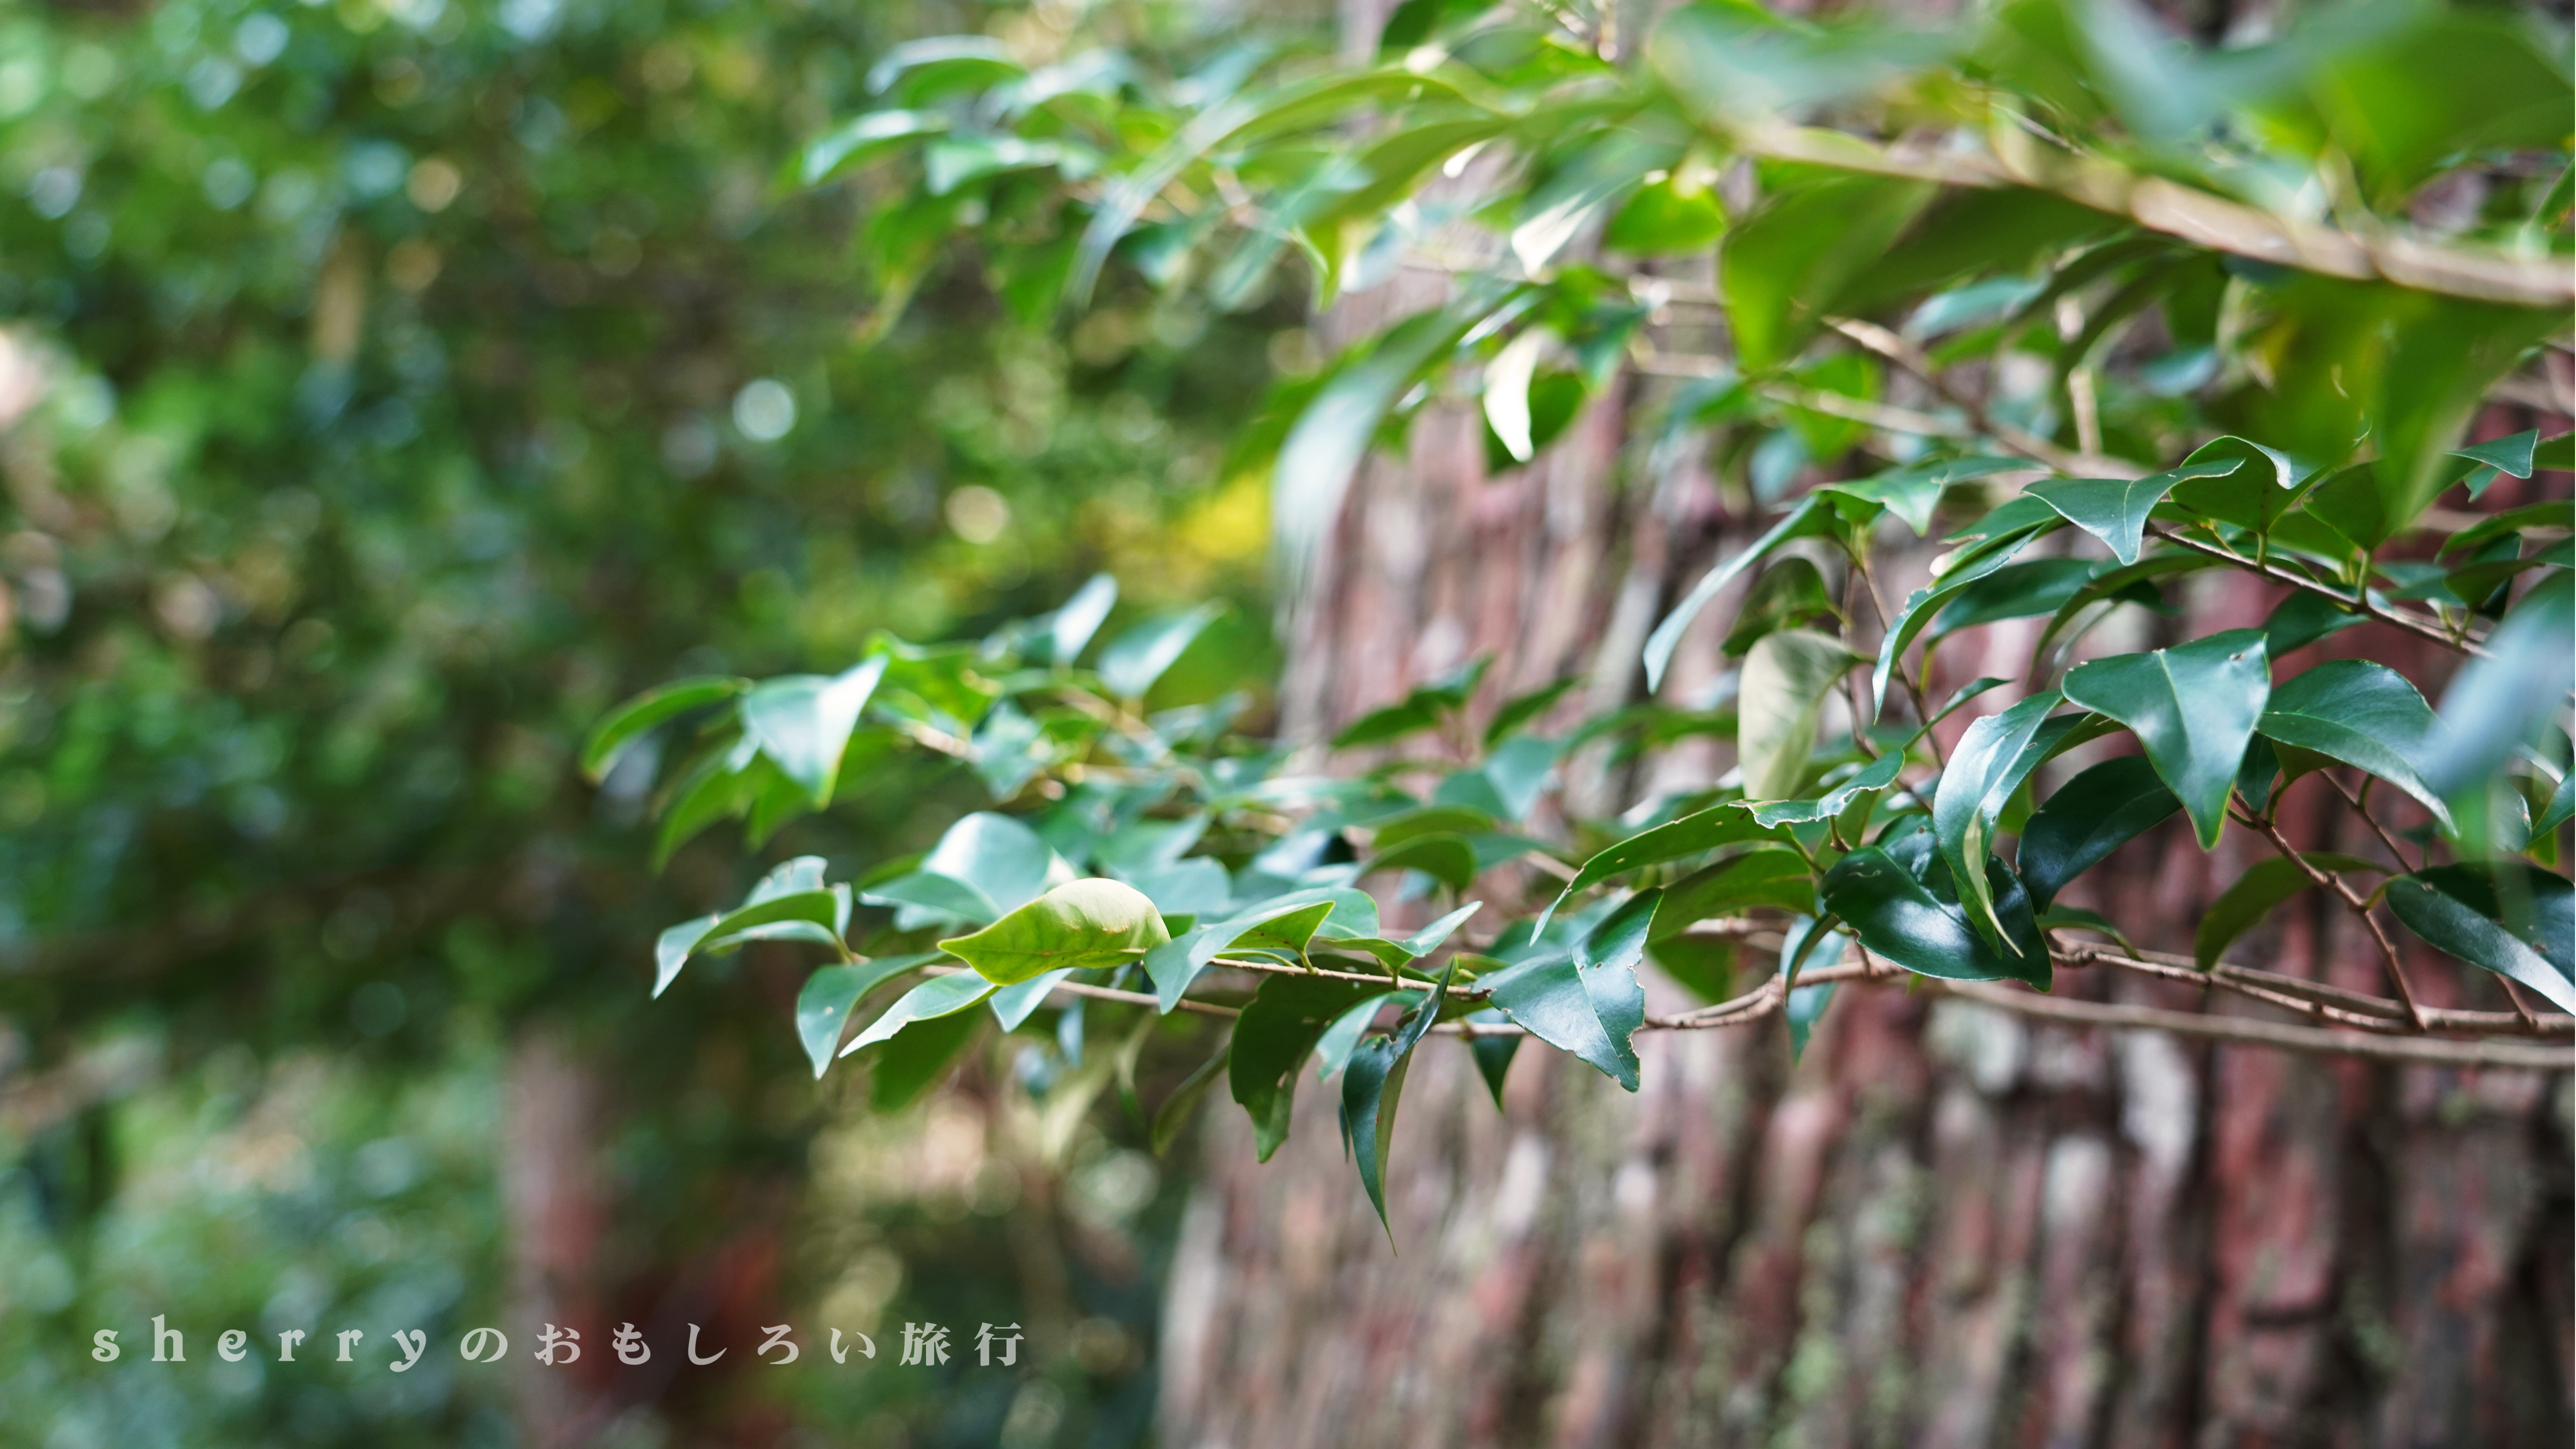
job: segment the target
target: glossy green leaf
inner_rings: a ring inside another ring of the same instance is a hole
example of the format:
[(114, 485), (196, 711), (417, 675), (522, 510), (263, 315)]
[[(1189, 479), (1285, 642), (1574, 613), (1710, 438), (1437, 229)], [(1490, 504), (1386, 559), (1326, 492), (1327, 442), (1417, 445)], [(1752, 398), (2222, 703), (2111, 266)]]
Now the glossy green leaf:
[(1056, 969), (1113, 967), (1135, 961), (1170, 939), (1151, 899), (1129, 885), (1102, 878), (1087, 878), (1062, 885), (1009, 913), (977, 933), (940, 941), (941, 948), (965, 961), (987, 980), (1007, 986)]
[(2017, 869), (2034, 904), (2046, 910), (2069, 881), (2182, 808), (2147, 758), (2133, 755), (2103, 761), (2077, 774), (2036, 809), (2021, 831), (2017, 855)]
[(2275, 686), (2257, 728), (2270, 739), (2335, 759), (2386, 780), (2421, 802), (2448, 830), (2452, 822), (2447, 806), (2420, 774), (2435, 716), (2411, 683), (2383, 665), (2358, 660), (2333, 660)]
[(1961, 545), (1948, 557), (1949, 567), (1926, 586), (1910, 595), (1884, 633), (1872, 674), (1872, 710), (1884, 710), (1886, 690), (1905, 651), (1948, 603), (1974, 585), (2004, 568), (2022, 546), (2060, 526), (2058, 515), (2037, 500), (2024, 495), (1993, 511), (1977, 524), (1952, 538)]
[(1427, 1000), (1408, 1015), (1393, 1035), (1364, 1040), (1352, 1055), (1342, 1075), (1341, 1124), (1344, 1137), (1359, 1168), (1363, 1186), (1392, 1241), (1385, 1210), (1384, 1181), (1400, 1097), (1414, 1051), (1439, 1016), (1437, 1008), (1456, 972), (1454, 958)]
[(722, 913), (712, 913), (667, 928), (658, 934), (656, 942), (656, 979), (650, 995), (657, 999), (682, 970), (700, 940), (704, 939), (721, 918)]
[(932, 952), (879, 958), (848, 965), (823, 966), (810, 975), (799, 994), (794, 1011), (798, 1036), (812, 1063), (816, 1079), (821, 1080), (835, 1056), (847, 1017), (860, 998), (872, 989), (902, 973), (939, 958)]
[(2170, 496), (2173, 504), (2185, 511), (2258, 532), (2267, 530), (2300, 497), (2303, 486), (2314, 481), (2286, 455), (2272, 448), (2233, 436), (2219, 438), (2196, 450), (2176, 471), (2178, 481)]
[(1267, 975), (1236, 1021), (1227, 1068), (1231, 1096), (1252, 1118), (1258, 1159), (1266, 1162), (1287, 1136), (1297, 1073), (1330, 1023), (1375, 991), (1377, 987), (1302, 976)]
[(957, 972), (927, 978), (900, 997), (862, 1031), (841, 1048), (839, 1056), (847, 1057), (875, 1043), (888, 1040), (913, 1024), (963, 1012), (980, 1003), (998, 989), (994, 983), (970, 972)]
[(1495, 1006), (1533, 1035), (1581, 1059), (1633, 1092), (1638, 1086), (1638, 1061), (1629, 1038), (1643, 1021), (1643, 994), (1635, 976), (1662, 893), (1650, 890), (1630, 898), (1571, 951), (1547, 951), (1480, 979)]
[(744, 695), (740, 707), (746, 733), (788, 778), (796, 782), (818, 807), (829, 802), (849, 737), (888, 666), (884, 656), (874, 656), (838, 676), (796, 675), (765, 681)]
[(2138, 736), (2155, 768), (2183, 805), (2204, 848), (2214, 848), (2224, 823), (2226, 799), (2269, 695), (2267, 660), (2260, 630), (2232, 630), (2159, 651), (2094, 660), (2068, 672), (2062, 689), (2068, 700), (2122, 723)]
[(2569, 691), (2576, 686), (2576, 590), (2566, 572), (2557, 572), (2532, 588), (2486, 641), (2487, 657), (2471, 659), (2458, 671), (2446, 692), (2437, 725), (2426, 742), (2422, 776), (2451, 805), (2456, 825), (2475, 841), (2488, 842), (2489, 791), (2518, 747), (2537, 737), (2546, 723), (2566, 709)]
[(1741, 657), (1763, 637), (1778, 630), (1802, 627), (1823, 618), (1839, 618), (1840, 611), (1834, 603), (1819, 569), (1808, 559), (1791, 556), (1763, 573), (1748, 593), (1721, 648), (1730, 657)]
[[(1503, 1091), (1509, 1068), (1523, 1039), (1519, 1034), (1499, 1034), (1478, 1035), (1468, 1038), (1470, 1054), (1498, 1112), (1503, 1108)], [(1501, 1024), (1507, 1022), (1507, 1015), (1496, 1009), (1488, 1008), (1467, 1014), (1462, 1020), (1478, 1024)]]
[(1729, 802), (1732, 807), (1748, 810), (1757, 823), (1767, 828), (1836, 818), (1862, 796), (1887, 789), (1896, 783), (1905, 762), (1903, 752), (1891, 749), (1815, 799), (1762, 802), (1755, 801)]
[(2191, 479), (2215, 477), (2237, 472), (2245, 466), (2242, 456), (2214, 456), (2204, 460), (2199, 454), (2179, 468), (2134, 479), (2053, 479), (2032, 485), (2025, 491), (2110, 547), (2122, 565), (2137, 563), (2151, 510), (2179, 485)]
[(1643, 655), (1649, 690), (1660, 688), (1662, 676), (1684, 633), (1697, 616), (1735, 576), (1791, 539), (1823, 535), (1836, 526), (1836, 515), (1823, 496), (1811, 493), (1747, 548), (1709, 570), (1650, 634)]
[(2003, 620), (2054, 614), (2091, 581), (2097, 568), (2093, 561), (2074, 558), (2043, 558), (2009, 564), (1970, 585), (1949, 600), (1933, 620), (1928, 634), (1936, 639), (1963, 629)]
[(1989, 893), (2004, 936), (2019, 952), (1997, 951), (1971, 925), (1957, 897), (1947, 865), (1926, 849), (1920, 852), (1922, 875), (1891, 850), (1872, 845), (1847, 855), (1827, 870), (1822, 883), (1823, 902), (1872, 952), (1918, 974), (1960, 980), (2017, 979), (2047, 990), (2052, 979), (2051, 962), (2019, 880), (1999, 861), (1988, 859)]
[(751, 680), (721, 676), (702, 676), (663, 684), (626, 702), (601, 720), (586, 739), (579, 762), (583, 771), (594, 782), (605, 777), (629, 744), (654, 727), (687, 712), (730, 699), (753, 687)]
[(1748, 798), (1779, 799), (1793, 795), (1805, 771), (1825, 701), (1858, 658), (1840, 640), (1805, 629), (1775, 631), (1758, 640), (1745, 659), (1738, 696), (1738, 757)]
[(994, 992), (987, 1002), (1002, 1030), (1006, 1032), (1016, 1031), (1042, 1006), (1058, 985), (1070, 979), (1079, 967), (1058, 967), (1005, 986)]
[[(2314, 882), (2298, 863), (2279, 855), (2256, 861), (2209, 906), (2195, 931), (2194, 954), (2199, 970), (2211, 970), (2227, 947), (2279, 904), (2312, 887)], [(2364, 858), (2328, 852), (2309, 852), (2303, 856), (2309, 865), (2328, 872), (2387, 872), (2385, 867)]]
[(1364, 874), (1403, 870), (1420, 871), (1454, 892), (1463, 892), (1471, 886), (1480, 867), (1474, 850), (1463, 836), (1437, 833), (1413, 837), (1390, 849), (1378, 853), (1365, 862)]
[(2012, 795), (2082, 717), (2072, 714), (2051, 718), (2050, 713), (2062, 700), (2056, 691), (2046, 691), (2021, 700), (2005, 710), (1973, 721), (1955, 746), (1938, 783), (1931, 808), (1935, 840), (1956, 881), (1963, 883), (1962, 899), (1969, 909), (1971, 922), (1996, 946), (2012, 949), (1995, 914), (1981, 866), (1992, 850), (1995, 826)]
[(1114, 576), (1102, 572), (1091, 577), (1076, 593), (1045, 619), (1050, 663), (1069, 666), (1079, 657), (1115, 605), (1120, 590)]
[(2028, 470), (2031, 465), (2026, 460), (1980, 455), (1935, 461), (1887, 471), (1865, 479), (1821, 484), (1818, 491), (1880, 505), (1903, 521), (1919, 537), (1929, 533), (1934, 513), (1945, 490), (1952, 485), (2005, 472)]
[(1359, 1044), (1362, 1036), (1385, 1005), (1396, 1001), (1401, 1011), (1410, 1011), (1426, 998), (1427, 992), (1419, 990), (1397, 991), (1389, 990), (1365, 998), (1338, 1016), (1318, 1038), (1314, 1053), (1318, 1081), (1329, 1082), (1341, 1073)]
[(2299, 648), (2366, 621), (2360, 614), (2338, 607), (2335, 603), (2315, 593), (2298, 590), (2276, 607), (2263, 624), (2267, 656), (2275, 662)]
[(921, 872), (972, 885), (999, 912), (1009, 912), (1037, 897), (1065, 870), (1045, 841), (1018, 818), (989, 812), (974, 812), (957, 819), (921, 863)]
[(2386, 885), (2387, 905), (2412, 932), (2459, 960), (2511, 978), (2538, 993), (2562, 1011), (2576, 1013), (2576, 888), (2565, 878), (2520, 862), (2435, 867), (2397, 878)]
[(1537, 920), (1542, 931), (1556, 908), (1569, 898), (1632, 870), (1700, 854), (1724, 845), (1784, 839), (1785, 832), (1760, 825), (1731, 802), (1702, 810), (1637, 834), (1604, 849), (1585, 861), (1572, 881)]
[(1131, 700), (1143, 698), (1222, 610), (1222, 604), (1208, 603), (1189, 610), (1164, 614), (1136, 625), (1105, 645), (1095, 666), (1104, 685), (1117, 697)]

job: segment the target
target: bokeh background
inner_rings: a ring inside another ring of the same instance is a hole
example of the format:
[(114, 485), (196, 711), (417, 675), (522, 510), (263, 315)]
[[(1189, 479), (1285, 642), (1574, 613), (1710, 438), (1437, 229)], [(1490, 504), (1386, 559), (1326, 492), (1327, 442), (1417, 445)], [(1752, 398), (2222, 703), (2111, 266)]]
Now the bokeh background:
[[(1161, 689), (1174, 702), (1263, 685), (1272, 672), (1262, 480), (1228, 472), (1223, 445), (1275, 372), (1313, 364), (1294, 298), (1222, 316), (1138, 292), (1055, 327), (970, 252), (932, 268), (899, 318), (853, 256), (866, 188), (801, 191), (787, 171), (800, 143), (862, 102), (870, 62), (901, 39), (979, 29), (1044, 58), (1075, 26), (1187, 55), (1239, 40), (1246, 17), (1223, 6), (532, 0), (109, 0), (0, 10), (0, 1127), (0, 1442), (33, 1446), (528, 1444), (568, 1428), (602, 1444), (1128, 1445), (1149, 1432), (1157, 1288), (1179, 1212), (1179, 1178), (1118, 1111), (1047, 1115), (1045, 1071), (996, 1046), (931, 1102), (874, 1115), (845, 1073), (816, 1086), (787, 1031), (796, 963), (756, 952), (691, 979), (684, 1007), (646, 1008), (651, 933), (740, 893), (759, 866), (732, 831), (712, 831), (656, 871), (637, 767), (593, 790), (572, 766), (579, 736), (616, 699), (678, 673), (844, 668), (874, 629), (929, 640), (1049, 607), (1099, 569), (1125, 582), (1122, 614), (1214, 595), (1230, 607)], [(915, 848), (953, 781), (902, 782), (790, 827), (767, 851), (867, 862)], [(216, 1331), (341, 1328), (429, 1330), (420, 1368), (211, 1359)], [(909, 1320), (1020, 1323), (1041, 1347), (1014, 1370), (894, 1368), (887, 1350)], [(735, 1353), (682, 1379), (606, 1373), (596, 1325), (634, 1320), (668, 1365), (687, 1321)], [(594, 1325), (580, 1367), (537, 1371), (524, 1338), (538, 1318)], [(745, 1365), (759, 1324), (795, 1323), (805, 1359), (787, 1370)], [(513, 1334), (508, 1366), (461, 1366), (457, 1334), (487, 1322)], [(874, 1366), (822, 1362), (825, 1326), (875, 1334)], [(153, 1313), (188, 1332), (187, 1366), (144, 1363)], [(1291, 37), (1330, 16), (1264, 6), (1261, 26)], [(118, 1328), (127, 1357), (101, 1366), (86, 1351), (95, 1328)]]

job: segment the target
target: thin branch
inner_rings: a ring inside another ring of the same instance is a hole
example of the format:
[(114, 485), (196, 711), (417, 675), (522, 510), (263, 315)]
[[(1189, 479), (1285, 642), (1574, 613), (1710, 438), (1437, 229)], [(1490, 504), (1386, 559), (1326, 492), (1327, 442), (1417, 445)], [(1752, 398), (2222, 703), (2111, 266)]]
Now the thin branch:
[(2313, 865), (2292, 846), (2271, 819), (2258, 817), (2239, 817), (2262, 832), (2279, 851), (2316, 885), (2328, 888), (2338, 895), (2369, 930), (2380, 950), (2389, 979), (2416, 1030), (2427, 1029), (2426, 1017), (2414, 996), (2395, 947), (2365, 901), (2336, 873)]
[(2136, 464), (2092, 452), (2069, 451), (2041, 437), (1991, 416), (1981, 400), (1956, 390), (1945, 379), (1937, 363), (1899, 335), (1879, 325), (1855, 319), (1828, 318), (1827, 325), (1867, 349), (1889, 359), (1917, 377), (1941, 397), (1966, 412), (1974, 430), (2061, 473), (2081, 476), (2131, 478), (2143, 476), (2148, 470)]
[(2157, 1030), (2184, 1036), (2314, 1054), (2420, 1064), (2565, 1072), (2576, 1071), (2576, 1054), (2566, 1046), (2416, 1037), (2367, 1036), (2322, 1028), (2063, 999), (1969, 983), (1922, 978), (1922, 988), (2032, 1017), (2085, 1026)]
[(2205, 543), (2163, 527), (2150, 525), (2148, 531), (2157, 537), (2303, 591), (2328, 599), (2340, 606), (2454, 649), (2485, 658), (2488, 652), (2475, 642), (2454, 637), (2446, 628), (2370, 601), (2365, 593), (2358, 598), (2302, 575), (2237, 553), (2221, 545)]
[(2422, 291), (2564, 311), (2576, 301), (2576, 274), (2557, 257), (2522, 258), (2495, 251), (2448, 248), (2392, 230), (2373, 236), (2283, 218), (2170, 180), (2145, 176), (1996, 127), (1987, 134), (2000, 150), (1987, 154), (1914, 144), (1881, 146), (1854, 135), (1773, 121), (1736, 128), (1733, 139), (1742, 154), (1976, 189), (2026, 188), (2046, 191), (2212, 250), (2347, 279), (2383, 279)]
[(2367, 796), (2376, 778), (2365, 774), (2358, 794), (2349, 789), (2330, 771), (2318, 772), (2378, 837), (2402, 870), (2407, 869), (2406, 857), (2395, 838), (2375, 817), (2367, 807)]

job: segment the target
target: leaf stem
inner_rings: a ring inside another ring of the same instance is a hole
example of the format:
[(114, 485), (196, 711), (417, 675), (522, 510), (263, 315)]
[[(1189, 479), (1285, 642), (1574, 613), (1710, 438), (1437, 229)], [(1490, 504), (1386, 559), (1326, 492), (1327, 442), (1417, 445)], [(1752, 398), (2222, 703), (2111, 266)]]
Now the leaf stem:
[(2342, 607), (2475, 657), (2487, 657), (2487, 651), (2476, 642), (2452, 635), (2448, 628), (2372, 602), (2365, 587), (2352, 596), (2297, 573), (2243, 556), (2220, 544), (2205, 543), (2170, 529), (2151, 525), (2147, 531), (2159, 538), (2210, 557), (2214, 557), (2274, 581), (2328, 599)]

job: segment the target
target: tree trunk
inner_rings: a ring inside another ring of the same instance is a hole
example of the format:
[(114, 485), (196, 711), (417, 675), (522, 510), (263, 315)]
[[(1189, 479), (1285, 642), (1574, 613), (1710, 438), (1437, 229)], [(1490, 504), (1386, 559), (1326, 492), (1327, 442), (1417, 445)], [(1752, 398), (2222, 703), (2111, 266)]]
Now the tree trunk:
[[(1307, 1083), (1288, 1144), (1259, 1166), (1239, 1112), (1211, 1112), (1203, 1172), (1170, 1276), (1162, 1387), (1166, 1449), (1314, 1446), (2565, 1444), (2570, 1439), (2571, 1173), (2567, 1077), (2376, 1066), (2026, 1022), (1979, 1006), (1880, 988), (1843, 991), (1794, 1068), (1780, 1024), (1639, 1036), (1645, 1085), (1635, 1098), (1558, 1052), (1522, 1051), (1498, 1115), (1462, 1051), (1429, 1043), (1407, 1085), (1387, 1188), (1392, 1250), (1341, 1151), (1330, 1096)], [(1488, 480), (1473, 414), (1434, 408), (1415, 425), (1410, 463), (1371, 462), (1292, 617), (1288, 726), (1307, 740), (1482, 650), (1499, 654), (1487, 700), (1585, 670), (1593, 709), (1636, 690), (1639, 641), (1682, 583), (1748, 538), (1689, 459), (1622, 470), (1623, 401), (1605, 398), (1531, 467)], [(2151, 946), (2182, 946), (2201, 905), (2251, 858), (2241, 831), (2211, 860), (2168, 828), (2093, 872), (2089, 899)], [(2383, 992), (2376, 955), (2355, 921), (2317, 906), (2246, 939), (2243, 960)], [(1722, 756), (1706, 748), (1650, 759), (1629, 777), (1581, 759), (1567, 773), (1586, 813), (1713, 776)], [(2154, 982), (2067, 971), (2061, 993), (2192, 1008), (2193, 994)], [(2224, 584), (2191, 596), (2186, 632), (2259, 621), (2270, 600)], [(1685, 699), (1717, 670), (1722, 599), (1677, 660), (1667, 697)], [(2489, 987), (2430, 957), (2410, 973), (2431, 1003), (2503, 1007)], [(2323, 847), (2343, 825), (2323, 785), (2304, 783), (2284, 819)], [(2017, 678), (2032, 639), (2005, 626), (1984, 672)], [(1683, 1004), (1678, 988), (1654, 979), (1650, 1011)]]

